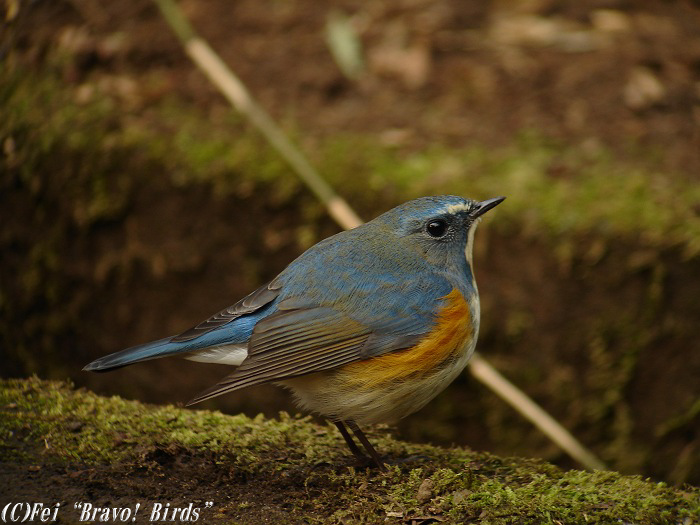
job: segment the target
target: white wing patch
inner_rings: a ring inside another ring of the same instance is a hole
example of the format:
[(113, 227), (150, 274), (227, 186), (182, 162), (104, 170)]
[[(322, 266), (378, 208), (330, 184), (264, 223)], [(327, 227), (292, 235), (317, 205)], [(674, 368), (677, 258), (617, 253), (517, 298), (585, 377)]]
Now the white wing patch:
[(198, 362), (214, 363), (234, 366), (238, 366), (244, 361), (248, 354), (248, 350), (247, 345), (226, 345), (207, 348), (185, 357), (185, 359)]

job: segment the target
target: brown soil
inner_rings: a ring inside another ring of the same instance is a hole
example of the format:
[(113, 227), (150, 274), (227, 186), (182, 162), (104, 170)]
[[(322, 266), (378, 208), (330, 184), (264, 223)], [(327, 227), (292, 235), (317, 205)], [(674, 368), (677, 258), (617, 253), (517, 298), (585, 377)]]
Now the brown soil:
[[(73, 507), (75, 502), (89, 503), (94, 508), (135, 508), (135, 503), (140, 501), (137, 523), (147, 523), (156, 503), (173, 508), (186, 508), (191, 504), (200, 511), (198, 522), (211, 523), (231, 522), (258, 523), (292, 523), (287, 510), (291, 505), (289, 501), (302, 501), (308, 496), (303, 485), (309, 473), (297, 472), (297, 479), (291, 476), (244, 478), (240, 473), (217, 462), (215, 457), (201, 457), (176, 448), (164, 446), (155, 450), (139, 464), (117, 464), (97, 467), (76, 465), (60, 466), (44, 465), (40, 468), (12, 463), (0, 463), (0, 486), (4, 487), (2, 497), (3, 502), (29, 502), (40, 501), (50, 506), (60, 503), (60, 523), (79, 523), (82, 509)], [(217, 518), (211, 516), (221, 508), (245, 501), (266, 502)], [(214, 502), (216, 506), (209, 510), (205, 502)], [(168, 522), (173, 520), (162, 519), (154, 521)]]
[[(262, 104), (275, 118), (294, 120), (307, 138), (351, 130), (416, 149), (431, 144), (507, 144), (524, 130), (539, 130), (573, 144), (600, 143), (622, 155), (634, 155), (640, 148), (657, 150), (662, 167), (696, 178), (700, 172), (700, 116), (697, 109), (700, 68), (700, 10), (691, 2), (556, 1), (540, 0), (511, 6), (507, 3), (398, 1), (377, 3), (337, 1), (321, 9), (312, 0), (264, 7), (254, 0), (231, 2), (180, 2), (196, 29), (240, 76)], [(143, 0), (100, 6), (77, 0), (70, 2), (45, 2), (21, 11), (18, 22), (27, 28), (12, 44), (39, 58), (66, 29), (86, 31), (87, 38), (72, 45), (80, 54), (69, 81), (74, 82), (93, 74), (138, 75), (145, 72), (161, 71), (164, 83), (158, 95), (174, 91), (206, 110), (223, 104), (222, 98), (189, 61), (153, 3)], [(365, 72), (356, 83), (346, 79), (335, 64), (323, 37), (327, 14), (336, 8), (351, 15), (367, 56)], [(131, 109), (148, 106), (150, 101), (136, 96)]]

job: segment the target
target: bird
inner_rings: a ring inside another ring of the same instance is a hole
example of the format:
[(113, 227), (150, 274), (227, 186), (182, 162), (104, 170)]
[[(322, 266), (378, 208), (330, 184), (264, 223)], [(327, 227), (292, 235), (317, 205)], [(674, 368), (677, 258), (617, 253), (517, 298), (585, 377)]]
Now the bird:
[[(104, 372), (143, 361), (176, 355), (192, 361), (231, 365), (235, 370), (213, 386), (194, 397), (189, 405), (256, 384), (272, 383), (289, 389), (299, 407), (333, 421), (354, 457), (385, 471), (385, 463), (362, 431), (361, 426), (394, 422), (419, 410), (443, 390), (462, 372), (475, 350), (480, 321), (480, 301), (473, 271), (474, 232), (483, 215), (506, 199), (502, 196), (481, 201), (450, 195), (420, 197), (400, 205), (355, 228), (335, 234), (310, 247), (270, 281), (237, 302), (182, 333), (113, 353), (92, 361), (82, 370)], [(348, 427), (363, 446), (365, 456), (348, 431)]]

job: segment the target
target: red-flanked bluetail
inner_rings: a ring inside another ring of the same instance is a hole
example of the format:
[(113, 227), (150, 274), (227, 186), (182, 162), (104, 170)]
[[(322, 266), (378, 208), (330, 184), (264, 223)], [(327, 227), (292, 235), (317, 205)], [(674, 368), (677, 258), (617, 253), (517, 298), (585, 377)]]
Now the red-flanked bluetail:
[(505, 200), (503, 196), (479, 202), (454, 196), (422, 197), (397, 207), (363, 225), (323, 240), (306, 251), (271, 281), (234, 304), (179, 335), (124, 350), (95, 360), (84, 368), (89, 371), (106, 371), (142, 361), (176, 355), (194, 361), (220, 363), (236, 367), (231, 374), (189, 402), (195, 403), (248, 386), (270, 382), (289, 388), (299, 405), (335, 422), (354, 455), (364, 457), (345, 426), (351, 429), (380, 470), (385, 465), (357, 425), (396, 421), (422, 408), (461, 373), (475, 350), (480, 318), (479, 298), (472, 268), (472, 250), (475, 229), (483, 214)]

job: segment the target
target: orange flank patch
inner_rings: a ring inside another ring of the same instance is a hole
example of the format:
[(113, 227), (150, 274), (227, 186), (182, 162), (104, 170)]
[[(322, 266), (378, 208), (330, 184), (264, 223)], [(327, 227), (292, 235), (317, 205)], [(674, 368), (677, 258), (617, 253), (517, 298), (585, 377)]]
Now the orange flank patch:
[(447, 302), (440, 312), (435, 328), (414, 347), (346, 365), (342, 369), (343, 377), (349, 381), (367, 386), (372, 386), (391, 381), (404, 379), (411, 375), (431, 371), (456, 352), (462, 349), (467, 341), (473, 336), (470, 307), (457, 289), (453, 289), (445, 298)]

